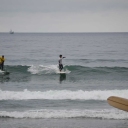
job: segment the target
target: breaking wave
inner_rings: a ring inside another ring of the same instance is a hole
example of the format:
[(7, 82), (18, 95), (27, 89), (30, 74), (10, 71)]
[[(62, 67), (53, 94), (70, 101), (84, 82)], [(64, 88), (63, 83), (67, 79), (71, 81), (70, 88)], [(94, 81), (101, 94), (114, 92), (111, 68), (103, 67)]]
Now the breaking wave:
[[(68, 74), (72, 72), (74, 73), (85, 74), (85, 73), (88, 74), (94, 73), (99, 74), (114, 73), (116, 74), (117, 73), (123, 74), (124, 73), (128, 75), (128, 67), (87, 67), (79, 65), (67, 65), (63, 67), (65, 68), (64, 69), (66, 72)], [(22, 73), (26, 74), (30, 73), (28, 74), (57, 74), (58, 70), (58, 65), (50, 65), (46, 66), (42, 65), (30, 65), (32, 66), (28, 65), (30, 66), (22, 65), (8, 66), (6, 65), (5, 67), (7, 70), (8, 71), (11, 73), (18, 73), (22, 74)]]
[(81, 110), (77, 109), (69, 110), (51, 110), (44, 109), (40, 110), (31, 110), (22, 112), (18, 111), (6, 112), (8, 111), (0, 111), (0, 117), (3, 118), (20, 118), (18, 119), (27, 118), (32, 118), (36, 119), (41, 118), (88, 118), (105, 119), (113, 119), (117, 120), (115, 119), (125, 120), (123, 119), (127, 120), (128, 118), (128, 114), (126, 112), (119, 110), (115, 109), (111, 109), (95, 110)]
[(114, 96), (118, 96), (126, 98), (128, 97), (128, 90), (102, 90), (104, 91), (99, 90), (87, 91), (79, 90), (75, 91), (65, 90), (51, 90), (40, 92), (42, 91), (30, 91), (26, 89), (22, 91), (4, 91), (0, 90), (0, 100), (22, 100), (39, 99), (56, 100), (67, 100), (65, 99), (72, 100), (106, 100), (108, 97), (113, 95)]

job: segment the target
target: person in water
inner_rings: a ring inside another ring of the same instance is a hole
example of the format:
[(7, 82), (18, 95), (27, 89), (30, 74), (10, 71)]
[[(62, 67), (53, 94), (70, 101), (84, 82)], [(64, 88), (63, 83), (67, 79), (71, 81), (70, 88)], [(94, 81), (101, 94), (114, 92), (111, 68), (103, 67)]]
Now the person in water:
[(63, 68), (62, 59), (67, 57), (62, 57), (62, 55), (59, 55), (59, 58), (60, 56), (58, 63), (59, 61), (59, 70), (61, 71)]
[(5, 59), (3, 54), (1, 58), (0, 56), (0, 69), (3, 70), (4, 68), (4, 63)]

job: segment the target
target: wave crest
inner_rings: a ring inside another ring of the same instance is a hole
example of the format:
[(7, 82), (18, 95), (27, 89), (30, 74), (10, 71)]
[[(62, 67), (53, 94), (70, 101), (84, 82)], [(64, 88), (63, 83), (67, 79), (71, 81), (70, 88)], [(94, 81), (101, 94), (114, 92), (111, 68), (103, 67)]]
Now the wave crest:
[(108, 109), (100, 110), (50, 110), (45, 109), (41, 110), (32, 110), (21, 112), (17, 111), (11, 112), (4, 111), (0, 111), (0, 117), (3, 118), (91, 118), (108, 119), (128, 119), (128, 116), (126, 112), (119, 110)]
[[(30, 74), (40, 74), (38, 75), (43, 74), (57, 74), (59, 70), (57, 65), (44, 66), (42, 65), (36, 66), (32, 65), (32, 66), (28, 68), (28, 71), (32, 73)], [(66, 69), (65, 70), (66, 74), (70, 73), (70, 71)]]

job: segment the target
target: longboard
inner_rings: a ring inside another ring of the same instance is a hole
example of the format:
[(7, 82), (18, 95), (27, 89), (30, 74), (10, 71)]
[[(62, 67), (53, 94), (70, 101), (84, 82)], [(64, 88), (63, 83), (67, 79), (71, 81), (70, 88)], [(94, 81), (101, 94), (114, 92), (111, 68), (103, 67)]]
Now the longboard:
[(66, 72), (62, 71), (61, 72), (59, 71), (56, 73), (61, 74), (66, 74)]
[(63, 70), (59, 71), (61, 70), (57, 70), (56, 73), (59, 74), (66, 74), (66, 71)]
[(110, 96), (107, 100), (107, 101), (109, 104), (110, 105), (114, 107), (128, 112), (128, 99), (123, 98), (115, 96)]

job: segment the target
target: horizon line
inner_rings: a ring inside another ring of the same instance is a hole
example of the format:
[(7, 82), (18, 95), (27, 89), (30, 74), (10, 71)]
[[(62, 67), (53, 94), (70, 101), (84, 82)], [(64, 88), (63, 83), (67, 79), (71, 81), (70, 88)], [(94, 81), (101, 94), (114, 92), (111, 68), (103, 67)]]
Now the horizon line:
[[(42, 33), (47, 34), (45, 33), (50, 34), (54, 33), (52, 34), (57, 33), (55, 34), (64, 33), (128, 33), (128, 32), (124, 32), (126, 31), (122, 32), (14, 32), (14, 34), (17, 33), (17, 34), (20, 33), (34, 33), (32, 34), (36, 33), (34, 34), (38, 33)], [(10, 34), (10, 32), (0, 32), (1, 33), (6, 33)]]

